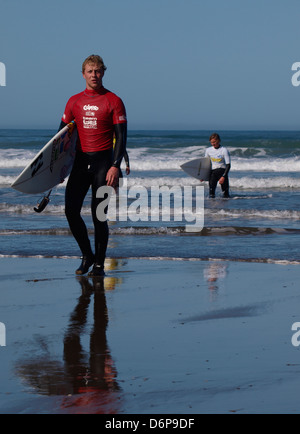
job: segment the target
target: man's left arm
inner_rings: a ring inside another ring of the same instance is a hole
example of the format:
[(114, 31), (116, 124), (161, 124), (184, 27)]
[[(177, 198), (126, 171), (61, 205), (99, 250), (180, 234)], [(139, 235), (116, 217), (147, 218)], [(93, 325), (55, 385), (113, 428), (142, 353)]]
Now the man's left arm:
[(108, 186), (116, 187), (118, 183), (120, 166), (126, 150), (127, 136), (127, 123), (123, 123), (114, 125), (114, 129), (116, 141), (114, 149), (113, 162), (112, 166), (109, 170), (107, 174), (106, 180)]

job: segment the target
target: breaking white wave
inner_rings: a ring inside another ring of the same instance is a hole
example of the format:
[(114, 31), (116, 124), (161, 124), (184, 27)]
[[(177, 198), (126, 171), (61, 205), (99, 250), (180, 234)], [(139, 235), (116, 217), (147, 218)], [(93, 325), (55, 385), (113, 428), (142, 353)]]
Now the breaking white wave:
[[(294, 189), (300, 189), (300, 178), (287, 176), (266, 177), (248, 176), (242, 177), (230, 176), (230, 183), (231, 189), (250, 190), (254, 190), (254, 191), (266, 189), (266, 190), (283, 189), (291, 190)], [(158, 177), (135, 177), (131, 176), (127, 178), (127, 184), (128, 188), (141, 186), (147, 188), (153, 187), (158, 189), (162, 186), (176, 187), (208, 185), (208, 183), (201, 183), (196, 179), (187, 176), (185, 177), (170, 177), (166, 176)], [(16, 179), (16, 176), (0, 175), (0, 186), (9, 188)], [(65, 188), (67, 181), (64, 182), (55, 188), (60, 189)]]
[(246, 158), (237, 158), (232, 160), (232, 171), (253, 172), (281, 173), (283, 172), (292, 173), (290, 172), (296, 173), (300, 172), (300, 157), (287, 158)]
[[(300, 234), (300, 229), (291, 229), (272, 227), (251, 227), (231, 226), (213, 227), (204, 227), (200, 232), (189, 232), (188, 235), (191, 236), (217, 237), (224, 236), (241, 236), (250, 235), (254, 236), (275, 235), (282, 235)], [(172, 236), (185, 235), (187, 234), (185, 226), (164, 227), (160, 226), (156, 227), (146, 226), (137, 227), (132, 226), (124, 227), (117, 227), (111, 226), (110, 231), (110, 235), (123, 236)], [(65, 236), (70, 236), (72, 232), (67, 228), (52, 228), (48, 229), (8, 229), (0, 230), (0, 236)], [(92, 234), (94, 230), (90, 229), (88, 233)]]
[(246, 177), (240, 177), (242, 178), (232, 177), (230, 178), (230, 182), (231, 188), (237, 189), (248, 190), (260, 190), (265, 189), (269, 190), (280, 189), (300, 189), (300, 178), (295, 178), (287, 176), (271, 177), (264, 177), (248, 176)]
[[(294, 158), (255, 158), (251, 159), (247, 158), (232, 158), (231, 172), (251, 172), (274, 173), (280, 173), (284, 172), (291, 173), (300, 173), (300, 157), (296, 157)], [(141, 159), (135, 159), (131, 157), (131, 167), (133, 172), (152, 171), (180, 171), (183, 164), (192, 159), (200, 158), (201, 156), (197, 155), (184, 159), (181, 157), (174, 157), (174, 155), (165, 156), (146, 156)]]
[[(155, 149), (155, 154), (153, 149), (149, 148), (134, 148), (128, 149), (131, 165), (132, 172), (151, 171), (181, 171), (180, 166), (190, 160), (203, 157), (205, 153), (205, 147), (183, 147), (172, 149)], [(272, 157), (265, 155), (264, 150), (259, 150), (258, 154), (252, 158), (248, 156), (232, 156), (232, 172), (240, 171), (243, 172), (272, 172), (276, 173), (285, 172), (300, 172), (300, 156), (291, 156), (279, 158)], [(32, 161), (36, 152), (23, 149), (6, 149), (0, 151), (0, 169), (17, 168), (24, 168)], [(248, 149), (244, 150), (244, 154)]]
[[(269, 177), (262, 177), (250, 176), (242, 177), (230, 176), (230, 183), (231, 189), (252, 190), (259, 190), (288, 189), (286, 190), (295, 189), (300, 189), (300, 178), (295, 177), (295, 178), (287, 176)], [(131, 177), (126, 178), (128, 188), (141, 186), (147, 188), (153, 187), (158, 189), (162, 186), (176, 187), (208, 185), (208, 183), (201, 183), (196, 179), (188, 177), (152, 177), (154, 178), (146, 177)], [(17, 177), (0, 175), (0, 186), (5, 187), (10, 187)], [(64, 182), (55, 188), (60, 189), (65, 188), (67, 181)]]
[(25, 167), (31, 162), (35, 155), (35, 152), (23, 149), (4, 149), (0, 150), (0, 169), (11, 168), (23, 168)]
[(205, 209), (205, 215), (211, 217), (219, 218), (224, 219), (222, 218), (244, 219), (283, 220), (298, 221), (300, 218), (300, 211), (292, 210), (270, 210), (248, 209), (234, 209), (228, 210), (222, 209), (218, 210), (212, 209)]
[[(294, 210), (275, 210), (245, 209), (218, 209), (205, 207), (204, 212), (206, 218), (219, 218), (223, 220), (224, 218), (241, 219), (254, 219), (296, 221), (300, 221), (300, 211)], [(0, 213), (20, 215), (30, 215), (34, 214), (33, 207), (35, 204), (30, 205), (16, 204), (0, 203)], [(167, 206), (161, 206), (157, 207), (146, 207), (145, 212), (148, 217), (147, 222), (156, 222), (152, 219), (156, 217), (161, 218), (162, 215), (167, 215), (170, 211), (171, 221), (173, 220), (174, 209)], [(42, 213), (46, 215), (64, 216), (65, 212), (65, 208), (64, 205), (49, 205)], [(123, 208), (119, 211), (117, 207), (117, 219), (128, 215), (128, 222), (132, 222), (131, 217), (136, 214), (137, 210), (134, 208)], [(91, 211), (89, 206), (84, 206), (82, 210), (82, 216), (91, 216)], [(108, 216), (109, 220), (114, 221), (114, 213), (109, 213)], [(197, 212), (193, 212), (193, 215), (197, 215)], [(189, 215), (185, 215), (185, 217), (190, 217)], [(124, 222), (124, 219), (120, 220)]]
[[(295, 178), (287, 176), (267, 177), (262, 177), (250, 176), (242, 177), (230, 176), (230, 186), (234, 189), (248, 190), (277, 189), (300, 189), (300, 178), (295, 177)], [(187, 186), (191, 186), (208, 185), (208, 183), (200, 183), (199, 180), (189, 177), (171, 177), (165, 176), (163, 177), (131, 177), (127, 178), (127, 185), (129, 188), (135, 186), (140, 186), (148, 188), (151, 187), (159, 189), (160, 186), (167, 186), (171, 187), (176, 186), (182, 187)]]
[(0, 175), (0, 185), (4, 187), (7, 186), (9, 186), (15, 181), (16, 177), (10, 176), (8, 176)]

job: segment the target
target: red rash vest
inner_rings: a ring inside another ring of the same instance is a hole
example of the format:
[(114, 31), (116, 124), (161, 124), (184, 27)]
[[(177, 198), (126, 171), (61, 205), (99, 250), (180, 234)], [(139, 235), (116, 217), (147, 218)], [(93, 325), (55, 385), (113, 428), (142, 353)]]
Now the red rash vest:
[(113, 148), (113, 126), (117, 124), (127, 123), (126, 112), (123, 101), (116, 95), (103, 87), (97, 91), (88, 89), (71, 97), (67, 103), (62, 119), (65, 124), (75, 120), (77, 127), (80, 140), (78, 148), (84, 152), (94, 152), (107, 150)]

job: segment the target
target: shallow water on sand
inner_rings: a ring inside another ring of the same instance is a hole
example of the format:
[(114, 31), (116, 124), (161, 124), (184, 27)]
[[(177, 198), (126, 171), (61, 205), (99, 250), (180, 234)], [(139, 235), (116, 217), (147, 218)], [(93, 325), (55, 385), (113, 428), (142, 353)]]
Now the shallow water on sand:
[(216, 261), (116, 260), (107, 262), (107, 275), (104, 281), (73, 277), (77, 260), (1, 258), (0, 322), (6, 324), (7, 346), (0, 348), (1, 372), (0, 413), (131, 414), (271, 413), (298, 413), (299, 367), (299, 351), (291, 343), (293, 322), (299, 321), (298, 267), (261, 264)]

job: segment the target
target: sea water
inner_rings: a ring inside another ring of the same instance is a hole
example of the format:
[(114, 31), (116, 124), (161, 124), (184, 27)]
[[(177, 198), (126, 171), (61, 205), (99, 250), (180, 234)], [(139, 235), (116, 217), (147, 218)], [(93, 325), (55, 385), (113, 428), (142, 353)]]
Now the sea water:
[[(299, 246), (300, 240), (299, 209), (300, 195), (300, 134), (296, 132), (272, 131), (218, 131), (222, 139), (222, 144), (228, 148), (232, 159), (232, 167), (230, 173), (230, 199), (222, 199), (221, 188), (217, 188), (216, 199), (209, 199), (207, 183), (202, 184), (184, 173), (179, 167), (187, 161), (204, 156), (206, 148), (210, 146), (209, 139), (211, 131), (128, 131), (128, 150), (132, 172), (127, 178), (123, 170), (127, 188), (136, 191), (140, 188), (149, 193), (149, 198), (163, 187), (170, 189), (177, 187), (183, 192), (190, 186), (195, 193), (197, 187), (204, 185), (204, 227), (202, 231), (189, 232), (185, 230), (186, 222), (173, 219), (175, 209), (171, 210), (169, 221), (163, 221), (166, 203), (148, 211), (154, 218), (144, 219), (127, 214), (127, 218), (109, 219), (110, 235), (108, 256), (112, 258), (165, 258), (199, 260), (236, 260), (293, 263), (300, 263)], [(0, 130), (0, 257), (18, 257), (31, 256), (68, 258), (81, 256), (77, 246), (70, 233), (64, 213), (64, 196), (66, 183), (60, 185), (53, 191), (50, 204), (42, 214), (36, 214), (33, 209), (43, 195), (26, 195), (13, 190), (10, 186), (23, 169), (56, 132), (51, 130)], [(90, 210), (90, 193), (84, 204), (82, 213), (93, 238), (93, 227)], [(174, 207), (175, 201), (170, 201), (170, 208)]]

